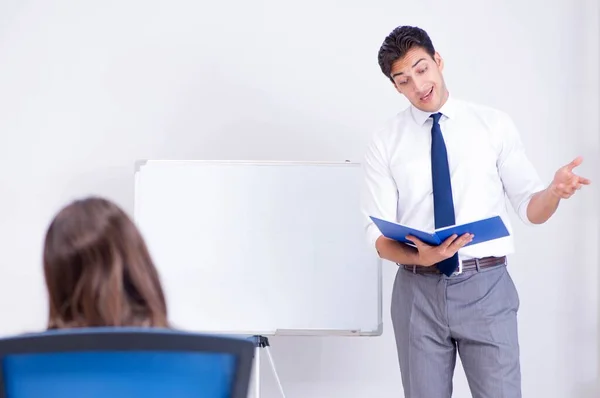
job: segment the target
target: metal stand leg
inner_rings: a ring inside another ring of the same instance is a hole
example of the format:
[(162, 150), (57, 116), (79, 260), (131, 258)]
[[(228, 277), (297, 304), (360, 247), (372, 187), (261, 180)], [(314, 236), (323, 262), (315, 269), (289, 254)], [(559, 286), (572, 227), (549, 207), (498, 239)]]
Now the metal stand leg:
[(274, 362), (271, 353), (269, 346), (267, 345), (265, 348), (274, 374), (281, 394), (282, 398), (285, 398), (285, 396), (282, 385), (278, 376)]
[(255, 362), (254, 366), (255, 380), (255, 391), (254, 398), (259, 398), (260, 396), (260, 348), (258, 345), (255, 349)]
[(270, 350), (270, 345), (267, 337), (262, 336), (254, 336), (256, 348), (255, 349), (255, 362), (254, 366), (255, 378), (255, 394), (254, 398), (260, 398), (260, 348), (266, 348), (267, 355), (269, 359), (270, 364), (278, 385), (282, 398), (285, 398), (285, 396), (283, 388), (277, 372), (275, 364)]

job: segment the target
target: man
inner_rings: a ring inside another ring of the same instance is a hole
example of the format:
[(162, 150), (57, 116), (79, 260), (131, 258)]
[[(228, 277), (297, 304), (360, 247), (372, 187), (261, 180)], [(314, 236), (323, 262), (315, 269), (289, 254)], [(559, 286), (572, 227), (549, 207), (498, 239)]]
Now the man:
[(401, 26), (392, 31), (381, 46), (378, 57), (382, 72), (411, 104), (373, 137), (365, 157), (366, 195), (364, 205), (367, 236), (380, 257), (399, 264), (392, 295), (391, 313), (405, 398), (450, 398), (452, 393), (452, 380), (458, 351), (474, 398), (521, 398), (521, 386), (517, 326), (518, 294), (506, 267), (506, 256), (514, 251), (512, 236), (464, 247), (474, 237), (469, 234), (451, 237), (439, 246), (430, 246), (411, 236), (414, 247), (385, 238), (367, 216), (374, 216), (429, 231), (449, 225), (465, 223), (499, 215), (512, 233), (506, 206), (505, 195), (522, 221), (528, 224), (542, 224), (556, 212), (560, 200), (568, 198), (589, 181), (572, 173), (582, 160), (577, 158), (557, 171), (550, 185), (544, 186), (526, 155), (517, 130), (510, 117), (498, 110), (456, 99), (449, 94), (442, 75), (444, 64), (426, 32), (417, 27)]

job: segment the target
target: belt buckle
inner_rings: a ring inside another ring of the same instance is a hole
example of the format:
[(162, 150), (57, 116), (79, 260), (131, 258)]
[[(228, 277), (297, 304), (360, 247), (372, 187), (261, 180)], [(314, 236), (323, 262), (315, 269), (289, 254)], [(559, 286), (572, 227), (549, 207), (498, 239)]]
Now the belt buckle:
[(463, 263), (461, 258), (459, 256), (459, 265), (458, 270), (454, 271), (452, 274), (452, 276), (456, 276), (462, 274), (463, 272)]

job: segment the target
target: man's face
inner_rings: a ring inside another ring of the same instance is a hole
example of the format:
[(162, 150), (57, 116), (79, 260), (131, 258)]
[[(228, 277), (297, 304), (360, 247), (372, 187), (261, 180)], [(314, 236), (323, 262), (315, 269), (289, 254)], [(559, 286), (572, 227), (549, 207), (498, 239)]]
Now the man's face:
[(396, 61), (392, 66), (391, 75), (397, 90), (402, 94), (417, 108), (426, 112), (435, 112), (439, 110), (444, 103), (448, 96), (442, 74), (443, 66), (443, 62), (438, 53), (435, 53), (434, 59), (423, 49), (419, 47), (414, 47), (406, 53), (404, 57)]

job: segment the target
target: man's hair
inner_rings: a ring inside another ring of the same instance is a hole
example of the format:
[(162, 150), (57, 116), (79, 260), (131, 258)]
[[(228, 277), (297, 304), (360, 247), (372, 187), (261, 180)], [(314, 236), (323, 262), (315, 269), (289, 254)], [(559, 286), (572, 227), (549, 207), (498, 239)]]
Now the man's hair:
[(131, 326), (168, 327), (166, 303), (159, 277), (142, 236), (132, 221), (123, 210), (109, 200), (94, 197), (73, 201), (57, 214), (48, 228), (44, 244), (43, 261), (45, 278), (49, 299), (49, 329), (112, 326)]
[(399, 26), (392, 31), (385, 39), (379, 50), (378, 57), (379, 65), (384, 75), (393, 81), (391, 77), (391, 70), (394, 63), (398, 60), (405, 56), (408, 51), (415, 47), (421, 47), (433, 58), (435, 53), (435, 49), (429, 36), (423, 29), (411, 26)]

